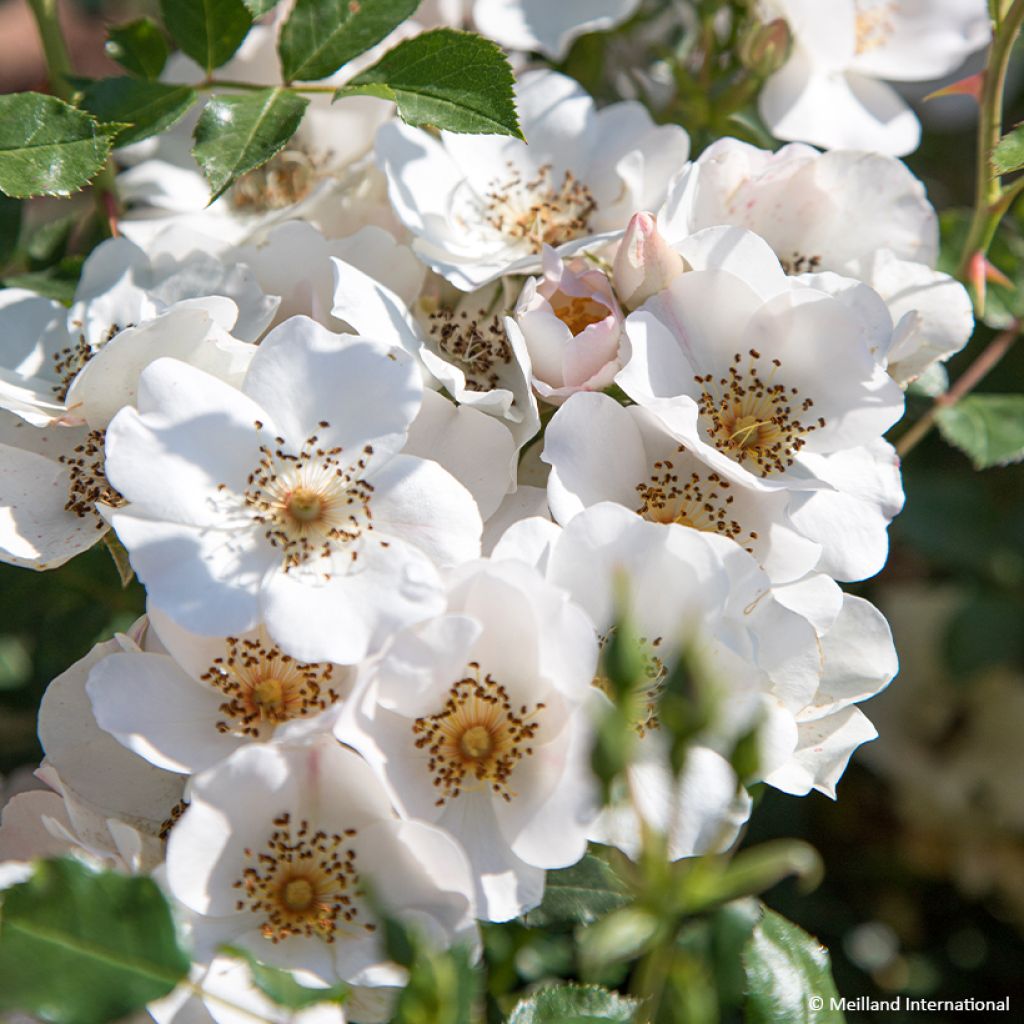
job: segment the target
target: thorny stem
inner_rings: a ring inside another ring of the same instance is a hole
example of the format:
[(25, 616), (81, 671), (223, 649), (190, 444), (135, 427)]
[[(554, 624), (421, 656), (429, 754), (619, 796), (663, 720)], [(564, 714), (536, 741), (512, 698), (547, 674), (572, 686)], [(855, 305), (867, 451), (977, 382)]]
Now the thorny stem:
[(998, 174), (994, 174), (991, 161), (993, 152), (1001, 137), (1003, 117), (1003, 98), (1006, 75), (1013, 47), (1024, 21), (1024, 0), (1015, 0), (1001, 21), (996, 24), (984, 75), (980, 108), (976, 165), (976, 187), (974, 211), (961, 256), (959, 276), (963, 279), (966, 275), (972, 256), (977, 252), (986, 253), (1000, 221), (1008, 206), (1001, 203), (1005, 196)]
[(980, 382), (1000, 361), (1020, 334), (1021, 323), (1015, 320), (1011, 326), (997, 336), (973, 362), (948, 391), (936, 399), (929, 411), (916, 422), (900, 439), (895, 446), (899, 455), (904, 458), (933, 428), (941, 411), (954, 405), (974, 389)]
[[(961, 280), (966, 280), (974, 257), (987, 254), (1000, 222), (1014, 201), (1024, 190), (1024, 175), (1004, 189), (1000, 177), (992, 168), (992, 156), (1002, 134), (1004, 87), (1011, 54), (1024, 22), (1024, 0), (1014, 0), (1007, 11), (1002, 0), (994, 0), (989, 6), (993, 22), (993, 40), (988, 53), (980, 103), (976, 168), (976, 186), (974, 210), (962, 251), (958, 273)], [(903, 458), (932, 430), (942, 409), (949, 408), (972, 390), (1003, 357), (1020, 332), (1021, 324), (1016, 321), (1008, 329), (996, 337), (963, 374), (946, 394), (938, 397), (929, 411), (906, 431), (896, 444), (897, 453)], [(984, 297), (977, 297), (979, 315), (983, 315)]]
[[(73, 71), (68, 50), (61, 30), (57, 0), (27, 0), (36, 23), (46, 62), (50, 87), (56, 96), (69, 102), (76, 91), (68, 80)], [(117, 213), (118, 207), (114, 167), (112, 161), (108, 162), (93, 181), (97, 218), (104, 232), (112, 236), (117, 236)]]
[(36, 22), (47, 66), (50, 86), (56, 96), (66, 100), (70, 99), (74, 91), (67, 77), (72, 73), (70, 58), (61, 30), (56, 0), (27, 0)]

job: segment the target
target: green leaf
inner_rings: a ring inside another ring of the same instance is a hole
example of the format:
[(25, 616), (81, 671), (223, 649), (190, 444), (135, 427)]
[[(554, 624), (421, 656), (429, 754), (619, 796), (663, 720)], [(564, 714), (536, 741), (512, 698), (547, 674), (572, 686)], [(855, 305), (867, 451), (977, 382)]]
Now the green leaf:
[(383, 39), (396, 27), (416, 10), (420, 0), (297, 0), (291, 14), (282, 28), (278, 46), (285, 81), (310, 81), (324, 78)]
[(160, 0), (160, 8), (165, 24), (181, 50), (209, 72), (225, 63), (236, 51), (251, 27), (252, 18), (242, 0)]
[(24, 288), (44, 297), (52, 299), (68, 306), (72, 304), (80, 274), (80, 261), (78, 261), (77, 274), (68, 274), (62, 266), (41, 271), (9, 275), (3, 277), (3, 286)]
[(626, 905), (630, 898), (625, 886), (607, 863), (588, 852), (577, 864), (565, 869), (547, 871), (543, 900), (540, 905), (526, 915), (525, 922), (529, 927), (549, 927), (553, 925), (592, 924), (609, 913)]
[(664, 937), (660, 921), (654, 913), (638, 905), (630, 905), (615, 911), (577, 933), (580, 961), (588, 978), (593, 978), (595, 973), (611, 964), (636, 959), (659, 939)]
[(812, 846), (802, 840), (783, 839), (769, 841), (744, 850), (735, 856), (713, 859), (680, 861), (677, 870), (678, 907), (688, 913), (696, 913), (712, 905), (763, 892), (788, 877), (795, 876), (805, 891), (811, 891), (819, 884), (823, 876), (822, 858)]
[(281, 88), (269, 88), (240, 95), (214, 97), (204, 109), (195, 129), (193, 154), (210, 184), (212, 191), (211, 202), (220, 196), (242, 175), (260, 166), (281, 150), (298, 128), (309, 100)]
[(89, 84), (84, 91), (79, 105), (102, 121), (122, 123), (131, 126), (119, 132), (115, 146), (129, 145), (163, 131), (181, 119), (198, 97), (195, 90), (187, 86), (166, 84), (124, 76), (97, 80)]
[(43, 195), (66, 196), (84, 187), (106, 164), (114, 137), (121, 126), (99, 124), (94, 117), (63, 102), (55, 97), (30, 92), (0, 96), (0, 192), (17, 199)]
[(145, 79), (157, 79), (163, 70), (169, 54), (168, 44), (160, 28), (150, 18), (141, 18), (131, 22), (109, 28), (105, 48), (106, 54), (130, 72)]
[(619, 1024), (631, 1024), (640, 1005), (638, 1000), (622, 996), (598, 986), (558, 985), (542, 989), (517, 1004), (508, 1020), (508, 1024), (600, 1024), (604, 1022), (615, 1022)]
[(3, 891), (0, 918), (0, 1010), (16, 1010), (41, 1017), (52, 1024), (104, 1024), (140, 1009), (148, 1002), (168, 994), (188, 972), (191, 960), (178, 946), (171, 911), (161, 891), (151, 879), (93, 871), (72, 858), (38, 862), (30, 880)]
[(480, 984), (479, 974), (470, 951), (462, 945), (441, 951), (421, 930), (418, 924), (404, 922), (390, 914), (371, 892), (368, 899), (381, 928), (384, 947), (389, 957), (408, 970), (408, 982), (399, 994), (390, 1018), (391, 1024), (471, 1024), (473, 1009)]
[(261, 17), (271, 11), (277, 4), (280, 0), (243, 0), (246, 7), (254, 19)]
[(940, 409), (937, 414), (937, 422), (940, 432), (947, 442), (967, 454), (977, 470), (1024, 461), (1024, 395), (1012, 394), (979, 394), (969, 396), (950, 406)]
[(70, 238), (80, 218), (77, 214), (72, 213), (37, 226), (26, 242), (25, 249), (29, 267), (32, 271), (45, 269), (57, 263), (66, 256)]
[(747, 985), (746, 1024), (843, 1024), (843, 1013), (830, 1007), (839, 997), (832, 977), (828, 952), (820, 943), (797, 926), (766, 907), (763, 917), (754, 930), (742, 956)]
[(406, 40), (390, 51), (375, 65), (336, 91), (335, 99), (351, 95), (369, 95), (394, 101), (403, 120), (412, 125), (430, 125), (453, 132), (506, 135), (522, 139), (514, 102), (514, 77), (505, 55), (497, 45), (476, 35), (448, 29), (437, 29)]
[(753, 899), (741, 899), (720, 907), (708, 917), (708, 929), (712, 965), (718, 996), (722, 1005), (733, 1009), (741, 1006), (746, 990), (746, 982), (742, 960), (742, 953), (760, 919), (761, 909), (759, 902)]
[(995, 174), (1000, 175), (1014, 172), (1024, 168), (1024, 125), (1019, 125), (1000, 139), (992, 154), (992, 168)]
[(16, 252), (20, 235), (22, 212), (22, 203), (18, 200), (12, 199), (0, 194), (0, 267), (10, 260)]
[(262, 963), (246, 950), (225, 945), (221, 951), (227, 955), (244, 960), (249, 967), (251, 979), (256, 987), (274, 1003), (287, 1008), (297, 1010), (321, 1003), (331, 1002), (342, 1003), (347, 997), (350, 991), (348, 986), (340, 983), (331, 987), (313, 988), (300, 984), (289, 971)]

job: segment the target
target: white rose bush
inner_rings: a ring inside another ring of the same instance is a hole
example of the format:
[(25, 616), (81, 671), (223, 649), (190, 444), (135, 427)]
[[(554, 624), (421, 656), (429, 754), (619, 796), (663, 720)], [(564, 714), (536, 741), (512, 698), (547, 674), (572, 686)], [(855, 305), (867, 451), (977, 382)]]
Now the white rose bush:
[[(125, 589), (102, 641), (56, 668), (37, 717), (43, 758), (33, 787), (7, 800), (0, 823), (0, 1007), (56, 1024), (314, 1021), (426, 1023), (840, 1021), (828, 959), (813, 938), (758, 898), (789, 875), (813, 886), (824, 865), (805, 841), (744, 842), (764, 791), (834, 798), (852, 754), (877, 736), (870, 701), (899, 671), (888, 623), (859, 587), (887, 565), (890, 524), (905, 505), (901, 460), (935, 427), (980, 468), (1024, 459), (1024, 398), (969, 392), (1013, 344), (1023, 311), (1006, 298), (996, 235), (1024, 180), (1024, 136), (1002, 125), (1002, 85), (1024, 2), (563, 0), (162, 0), (160, 14), (110, 27), (107, 50), (120, 72), (97, 80), (74, 74), (51, 0), (31, 0), (50, 71), (50, 91), (0, 95), (0, 561), (62, 581), (106, 549)], [(987, 70), (963, 87), (980, 105), (977, 200), (950, 244), (922, 181), (901, 161), (922, 139), (918, 117), (889, 82), (938, 79), (987, 45)], [(63, 223), (38, 214), (78, 192)], [(556, 968), (536, 969), (540, 948), (563, 950)], [(951, 384), (944, 363), (977, 347)]]

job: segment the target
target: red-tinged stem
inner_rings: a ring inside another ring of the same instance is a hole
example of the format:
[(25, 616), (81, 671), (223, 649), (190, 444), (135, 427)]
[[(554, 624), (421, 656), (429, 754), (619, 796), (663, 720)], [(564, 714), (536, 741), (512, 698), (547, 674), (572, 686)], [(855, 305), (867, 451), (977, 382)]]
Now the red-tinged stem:
[(900, 439), (895, 445), (898, 455), (904, 457), (934, 428), (939, 411), (953, 406), (973, 390), (1002, 359), (1020, 334), (1021, 324), (1015, 320), (1012, 325), (996, 337), (971, 364), (947, 392), (936, 399), (931, 408)]

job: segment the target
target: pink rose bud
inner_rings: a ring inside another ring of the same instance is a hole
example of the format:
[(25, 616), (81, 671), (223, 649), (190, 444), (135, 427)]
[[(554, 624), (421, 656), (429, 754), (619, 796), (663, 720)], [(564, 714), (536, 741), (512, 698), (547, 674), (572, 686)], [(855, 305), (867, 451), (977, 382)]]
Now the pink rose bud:
[(613, 269), (613, 282), (618, 296), (624, 308), (631, 310), (643, 304), (650, 297), (666, 288), (671, 281), (685, 270), (685, 264), (679, 253), (672, 249), (658, 231), (655, 218), (651, 213), (641, 212), (634, 215), (630, 221), (615, 258)]
[(739, 45), (739, 54), (742, 65), (759, 77), (768, 77), (783, 66), (788, 59), (792, 45), (792, 34), (786, 21), (780, 17), (766, 23), (753, 22), (741, 37)]
[(618, 358), (623, 316), (607, 275), (578, 258), (564, 263), (551, 248), (544, 247), (544, 276), (527, 280), (515, 310), (515, 319), (529, 353), (533, 372), (533, 386), (539, 396), (551, 404), (559, 404), (576, 391), (600, 390), (610, 385), (621, 366)]

